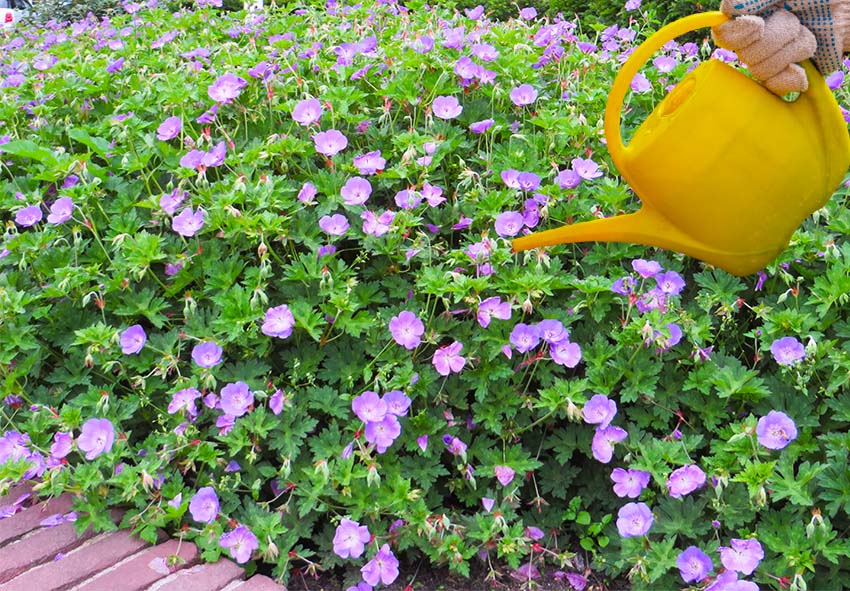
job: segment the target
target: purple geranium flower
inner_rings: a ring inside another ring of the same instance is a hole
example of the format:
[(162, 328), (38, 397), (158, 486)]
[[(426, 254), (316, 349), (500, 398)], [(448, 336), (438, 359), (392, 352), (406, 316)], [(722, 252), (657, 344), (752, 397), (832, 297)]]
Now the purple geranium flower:
[(182, 129), (182, 121), (180, 117), (172, 116), (164, 120), (157, 129), (157, 138), (163, 141), (171, 140), (179, 135)]
[(778, 364), (783, 365), (793, 365), (805, 358), (805, 349), (801, 342), (793, 337), (783, 337), (773, 341), (770, 347), (771, 352)]
[(531, 84), (523, 84), (512, 89), (509, 95), (512, 102), (517, 106), (526, 106), (534, 103), (539, 95), (537, 91)]
[(363, 219), (362, 230), (365, 234), (378, 237), (382, 236), (388, 232), (395, 217), (395, 213), (391, 211), (385, 212), (378, 217), (372, 212), (367, 210), (361, 213), (361, 219)]
[(226, 103), (236, 98), (247, 85), (247, 81), (244, 79), (231, 73), (227, 73), (218, 78), (213, 84), (208, 87), (208, 94), (211, 99), (218, 103)]
[(601, 429), (607, 428), (610, 424), (617, 412), (617, 406), (615, 401), (608, 399), (605, 395), (597, 394), (585, 403), (582, 413), (585, 422), (589, 424), (596, 424)]
[(221, 363), (222, 359), (223, 350), (215, 341), (205, 341), (194, 346), (191, 355), (194, 362), (201, 368), (211, 368)]
[(621, 468), (615, 468), (612, 472), (610, 478), (615, 483), (613, 490), (618, 497), (624, 497), (635, 498), (639, 497), (642, 491), (649, 483), (651, 475), (647, 472), (641, 470), (633, 469), (625, 470)]
[(511, 315), (511, 304), (507, 301), (502, 302), (498, 295), (484, 300), (478, 305), (477, 319), (480, 325), (485, 328), (491, 323), (491, 318), (495, 318), (505, 320), (510, 319)]
[(614, 444), (622, 441), (629, 435), (624, 429), (614, 426), (609, 426), (605, 428), (597, 428), (592, 439), (592, 451), (594, 458), (603, 463), (609, 463), (613, 457)]
[(416, 315), (409, 311), (403, 311), (389, 321), (389, 328), (394, 341), (398, 344), (409, 350), (413, 350), (420, 344), (425, 328), (423, 323)]
[(113, 424), (107, 419), (97, 419), (93, 418), (86, 421), (82, 426), (80, 435), (77, 440), (77, 445), (79, 450), (85, 453), (86, 460), (92, 460), (102, 454), (110, 451), (113, 445), (115, 436), (115, 432)]
[(213, 487), (209, 486), (201, 488), (194, 494), (189, 503), (189, 511), (195, 521), (203, 523), (210, 523), (214, 522), (219, 512), (220, 508), (219, 500)]
[(756, 432), (758, 443), (768, 449), (777, 450), (785, 448), (789, 443), (797, 437), (797, 429), (793, 420), (783, 412), (772, 410), (765, 416), (760, 418), (756, 427)]
[(189, 417), (195, 417), (198, 413), (195, 401), (202, 396), (201, 392), (194, 388), (185, 388), (174, 393), (167, 409), (169, 414), (173, 414), (181, 410), (185, 409)]
[(197, 211), (193, 211), (192, 207), (188, 206), (172, 219), (172, 229), (177, 233), (185, 237), (192, 237), (204, 227), (204, 211), (199, 207)]
[(372, 191), (371, 183), (367, 179), (357, 176), (347, 180), (339, 192), (343, 198), (346, 205), (362, 205), (367, 201)]
[(326, 233), (332, 236), (340, 236), (346, 233), (350, 226), (346, 217), (341, 214), (335, 214), (331, 216), (323, 216), (318, 223), (319, 227)]
[(388, 412), (388, 406), (387, 401), (383, 399), (374, 391), (366, 391), (352, 399), (352, 410), (360, 420), (366, 423), (382, 421), (386, 416)]
[(228, 384), (221, 389), (220, 396), (220, 401), (221, 409), (227, 414), (234, 417), (242, 416), (248, 412), (254, 401), (254, 396), (248, 384), (239, 380), (238, 382)]
[(348, 144), (347, 136), (335, 129), (331, 129), (326, 131), (315, 134), (313, 138), (316, 151), (331, 158), (345, 148)]
[(569, 339), (569, 335), (562, 322), (556, 319), (545, 319), (537, 323), (541, 338), (546, 342), (550, 344), (557, 344)]
[(42, 220), (43, 214), (40, 205), (31, 205), (18, 210), (15, 215), (15, 222), (22, 227), (30, 227)]
[(286, 304), (270, 308), (266, 312), (261, 330), (264, 335), (285, 339), (289, 337), (292, 333), (295, 322), (294, 316)]
[(456, 97), (452, 96), (438, 96), (433, 101), (431, 107), (432, 112), (435, 117), (446, 120), (454, 119), (460, 115), (463, 109)]
[(367, 442), (375, 444), (377, 453), (384, 453), (401, 433), (401, 426), (396, 416), (388, 412), (381, 421), (374, 422), (374, 421), (367, 422), (364, 431), (364, 436)]
[(372, 175), (384, 169), (386, 165), (386, 159), (383, 158), (380, 151), (372, 151), (367, 153), (354, 157), (353, 162), (354, 166), (358, 168), (360, 174), (368, 175)]
[(302, 186), (296, 198), (301, 202), (306, 204), (310, 204), (314, 203), (314, 199), (317, 194), (317, 188), (311, 183), (305, 182)]
[(552, 359), (556, 364), (571, 368), (576, 367), (582, 358), (581, 349), (579, 345), (568, 340), (565, 340), (550, 346), (549, 352)]
[(680, 294), (685, 285), (683, 278), (676, 271), (666, 271), (668, 272), (656, 274), (654, 277), (657, 283), (658, 289), (667, 296)]
[(321, 103), (317, 98), (303, 100), (296, 104), (292, 112), (292, 116), (295, 121), (303, 126), (308, 126), (318, 121), (321, 117), (323, 109)]
[(472, 123), (468, 127), (474, 133), (479, 134), (483, 133), (490, 129), (494, 123), (494, 119), (490, 118)]
[(47, 222), (56, 225), (60, 224), (71, 218), (74, 207), (74, 202), (70, 197), (64, 196), (57, 199), (50, 207), (50, 212), (47, 217)]
[(138, 354), (143, 348), (146, 341), (146, 333), (141, 325), (136, 324), (123, 331), (120, 337), (120, 342), (123, 354)]
[(463, 348), (462, 343), (455, 341), (449, 345), (439, 348), (434, 354), (432, 360), (432, 364), (440, 375), (447, 376), (451, 373), (457, 373), (461, 372), (467, 360), (459, 354)]
[(696, 490), (704, 486), (706, 479), (706, 474), (698, 465), (687, 465), (673, 471), (666, 482), (666, 486), (670, 495), (675, 498), (679, 498)]
[(398, 568), (399, 563), (393, 554), (388, 544), (383, 544), (374, 558), (361, 568), (361, 572), (364, 581), (370, 585), (375, 586), (380, 582), (386, 585), (393, 583), (398, 576), (399, 572)]
[(519, 353), (525, 353), (537, 347), (540, 341), (540, 331), (537, 325), (529, 325), (522, 323), (517, 323), (510, 334), (510, 341)]
[(572, 189), (578, 186), (582, 182), (582, 177), (572, 168), (560, 171), (557, 176), (557, 180), (560, 188), (565, 189)]
[(387, 412), (395, 416), (405, 416), (407, 413), (411, 404), (411, 399), (399, 390), (394, 390), (392, 391), (386, 392), (382, 398), (387, 403)]
[(645, 535), (650, 529), (654, 521), (654, 518), (648, 505), (642, 503), (629, 503), (623, 506), (618, 512), (618, 518), (616, 522), (617, 529), (622, 537), (635, 537)]
[(358, 522), (343, 518), (337, 526), (333, 540), (333, 552), (342, 558), (358, 558), (363, 554), (366, 544), (370, 541), (371, 537), (367, 526), (361, 526)]
[(590, 180), (600, 177), (604, 174), (600, 171), (599, 166), (596, 162), (591, 159), (574, 158), (571, 163), (572, 168), (581, 179)]
[(219, 545), (223, 548), (228, 549), (231, 557), (239, 564), (243, 564), (249, 560), (253, 551), (258, 548), (258, 541), (256, 537), (250, 529), (243, 525), (240, 525), (230, 532), (222, 534), (219, 539)]
[(730, 540), (730, 547), (720, 547), (719, 550), (722, 564), (727, 569), (738, 572), (744, 575), (749, 575), (753, 572), (764, 557), (764, 552), (760, 543), (755, 538), (745, 539), (733, 539)]
[(522, 229), (524, 225), (524, 219), (521, 213), (514, 211), (507, 211), (497, 215), (495, 222), (495, 229), (497, 234), (502, 237), (512, 237), (517, 235)]
[(678, 555), (675, 565), (679, 568), (681, 576), (686, 583), (699, 582), (706, 578), (713, 567), (712, 559), (699, 548), (695, 546), (690, 546)]
[(646, 278), (652, 277), (662, 272), (662, 266), (657, 261), (640, 259), (634, 259), (632, 262), (632, 267), (641, 277)]
[(507, 466), (496, 465), (494, 468), (494, 474), (497, 479), (502, 486), (506, 486), (510, 484), (513, 480), (515, 475), (515, 470)]
[(73, 437), (71, 433), (61, 432), (56, 432), (53, 437), (54, 441), (50, 448), (50, 455), (52, 458), (59, 459), (64, 458), (71, 451), (73, 444)]

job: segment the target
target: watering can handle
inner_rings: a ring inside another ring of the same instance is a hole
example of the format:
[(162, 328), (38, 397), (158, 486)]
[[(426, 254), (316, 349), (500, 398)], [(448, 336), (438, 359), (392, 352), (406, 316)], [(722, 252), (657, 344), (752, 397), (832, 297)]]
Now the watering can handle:
[(701, 28), (718, 26), (731, 18), (717, 10), (687, 16), (664, 26), (637, 47), (624, 64), (615, 79), (607, 101), (604, 117), (604, 129), (609, 152), (616, 165), (622, 162), (626, 147), (623, 143), (620, 128), (622, 107), (631, 82), (640, 69), (663, 45), (681, 35)]

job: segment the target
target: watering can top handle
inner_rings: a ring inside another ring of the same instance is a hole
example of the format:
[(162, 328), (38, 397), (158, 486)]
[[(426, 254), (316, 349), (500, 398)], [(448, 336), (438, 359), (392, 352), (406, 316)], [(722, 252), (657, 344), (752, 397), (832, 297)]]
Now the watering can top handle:
[(604, 117), (604, 129), (609, 152), (616, 164), (620, 159), (626, 148), (622, 140), (620, 129), (622, 107), (631, 82), (640, 69), (663, 45), (681, 35), (701, 28), (718, 26), (731, 18), (718, 11), (710, 11), (686, 16), (663, 27), (638, 46), (625, 62), (615, 79), (607, 101)]

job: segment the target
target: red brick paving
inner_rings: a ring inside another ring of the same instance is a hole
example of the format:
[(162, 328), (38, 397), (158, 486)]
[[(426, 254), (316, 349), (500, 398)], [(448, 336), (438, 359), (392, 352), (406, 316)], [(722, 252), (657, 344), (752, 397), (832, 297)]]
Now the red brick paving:
[[(5, 496), (0, 496), (0, 511), (18, 503), (20, 508), (14, 515), (0, 519), (0, 591), (222, 591), (286, 591), (285, 587), (262, 575), (257, 575), (245, 581), (243, 568), (224, 557), (216, 563), (201, 563), (197, 548), (192, 543), (167, 540), (152, 546), (125, 531), (95, 534), (89, 531), (77, 536), (72, 522), (45, 528), (40, 522), (52, 516), (65, 514), (71, 510), (73, 498), (67, 494), (45, 501), (36, 502), (34, 497), (21, 501), (21, 496), (33, 493), (30, 485), (14, 485)], [(121, 515), (113, 513), (113, 520), (117, 523)]]

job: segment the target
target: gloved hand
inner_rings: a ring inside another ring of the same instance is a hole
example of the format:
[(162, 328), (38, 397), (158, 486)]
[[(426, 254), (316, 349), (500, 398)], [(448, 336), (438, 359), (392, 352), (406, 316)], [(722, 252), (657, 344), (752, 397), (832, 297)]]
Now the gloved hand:
[(762, 80), (768, 89), (779, 95), (794, 91), (804, 91), (808, 87), (805, 72), (795, 63), (811, 57), (822, 74), (827, 75), (840, 68), (843, 52), (850, 47), (850, 0), (722, 0), (721, 12), (737, 18), (714, 28), (712, 32), (715, 42), (722, 47), (735, 51), (756, 78)]

